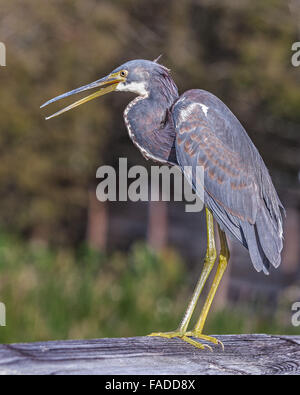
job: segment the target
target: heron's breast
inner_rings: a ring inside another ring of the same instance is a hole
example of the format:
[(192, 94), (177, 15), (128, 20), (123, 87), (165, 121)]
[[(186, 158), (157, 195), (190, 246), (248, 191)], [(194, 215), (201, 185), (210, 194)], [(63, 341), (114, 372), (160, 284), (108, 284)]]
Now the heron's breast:
[(162, 114), (155, 112), (155, 107), (151, 107), (145, 103), (140, 102), (147, 97), (139, 96), (129, 103), (124, 112), (124, 121), (130, 138), (147, 160), (151, 159), (162, 164), (170, 163), (171, 152), (174, 144), (175, 134), (173, 137), (168, 131), (163, 129), (161, 125), (163, 118)]
[(130, 138), (140, 151), (147, 160), (150, 159), (161, 162), (160, 158), (150, 151), (148, 146), (149, 141), (146, 140), (146, 136), (147, 124), (149, 124), (149, 119), (147, 123), (147, 116), (143, 116), (142, 112), (135, 108), (138, 103), (146, 98), (146, 96), (138, 96), (128, 104), (124, 111), (124, 121)]

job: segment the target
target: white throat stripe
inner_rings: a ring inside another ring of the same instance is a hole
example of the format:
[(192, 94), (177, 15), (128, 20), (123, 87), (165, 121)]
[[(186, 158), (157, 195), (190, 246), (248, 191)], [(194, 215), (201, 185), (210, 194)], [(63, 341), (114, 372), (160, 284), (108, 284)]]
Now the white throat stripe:
[(144, 97), (149, 95), (145, 87), (145, 83), (143, 82), (132, 82), (128, 84), (123, 83), (125, 82), (120, 82), (117, 86), (115, 90), (118, 91), (125, 91), (132, 92)]

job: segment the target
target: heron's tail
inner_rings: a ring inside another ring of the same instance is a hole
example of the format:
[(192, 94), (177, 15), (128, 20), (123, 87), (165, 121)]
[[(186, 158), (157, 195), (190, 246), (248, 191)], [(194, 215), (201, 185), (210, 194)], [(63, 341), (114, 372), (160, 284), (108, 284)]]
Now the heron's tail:
[(281, 264), (281, 253), (283, 246), (282, 218), (279, 207), (277, 214), (272, 216), (267, 207), (264, 205), (258, 210), (255, 224), (251, 224), (247, 222), (240, 223), (243, 231), (245, 240), (249, 251), (252, 262), (256, 270), (259, 271), (263, 270), (265, 274), (269, 273), (270, 264), (271, 265), (276, 268)]

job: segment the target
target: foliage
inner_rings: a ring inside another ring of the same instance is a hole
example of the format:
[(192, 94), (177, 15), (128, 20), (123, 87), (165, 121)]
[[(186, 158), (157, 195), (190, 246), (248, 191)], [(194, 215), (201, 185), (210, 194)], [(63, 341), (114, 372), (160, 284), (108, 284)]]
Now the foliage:
[(51, 250), (46, 247), (24, 244), (16, 239), (0, 236), (0, 287), (1, 301), (5, 303), (7, 314), (7, 326), (0, 329), (0, 342), (10, 342), (70, 338), (89, 338), (93, 337), (141, 335), (156, 329), (169, 329), (177, 324), (182, 310), (184, 275), (181, 261), (170, 251), (166, 251), (159, 256), (138, 243), (128, 255), (116, 252), (109, 257), (83, 247), (74, 252), (73, 250)]
[[(15, 238), (0, 235), (0, 288), (1, 302), (5, 302), (7, 314), (7, 327), (0, 327), (0, 342), (25, 342), (43, 340), (89, 338), (144, 335), (157, 330), (165, 331), (175, 329), (184, 311), (191, 289), (187, 289), (187, 274), (178, 256), (169, 249), (158, 255), (142, 244), (136, 244), (128, 254), (117, 252), (110, 255), (101, 254), (84, 247), (77, 250), (58, 249), (54, 250), (40, 245), (26, 244)], [(206, 329), (208, 333), (233, 333), (254, 332), (261, 330), (266, 332), (277, 331), (294, 332), (291, 327), (262, 316), (258, 311), (253, 312), (245, 309), (228, 309), (210, 315)]]

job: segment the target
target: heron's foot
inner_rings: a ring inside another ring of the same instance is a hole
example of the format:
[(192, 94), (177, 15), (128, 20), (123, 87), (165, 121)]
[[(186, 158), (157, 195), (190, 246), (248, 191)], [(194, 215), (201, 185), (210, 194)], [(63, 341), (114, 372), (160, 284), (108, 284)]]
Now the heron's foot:
[(223, 351), (224, 351), (224, 345), (221, 341), (214, 337), (206, 335), (204, 335), (196, 330), (192, 330), (185, 333), (185, 336), (188, 336), (214, 343), (214, 344), (219, 345), (221, 346)]
[[(213, 348), (208, 345), (200, 343), (187, 336), (189, 336), (198, 337), (193, 334), (189, 334), (193, 332), (184, 332), (180, 331), (176, 330), (178, 331), (164, 332), (154, 332), (148, 335), (148, 336), (161, 337), (167, 338), (169, 339), (177, 337), (190, 344), (197, 348), (202, 349), (208, 348), (210, 351), (214, 351), (211, 349)], [(213, 343), (218, 344), (218, 340), (214, 338), (211, 338)], [(206, 340), (211, 341), (207, 339), (209, 338), (209, 336), (204, 336), (203, 339)]]

